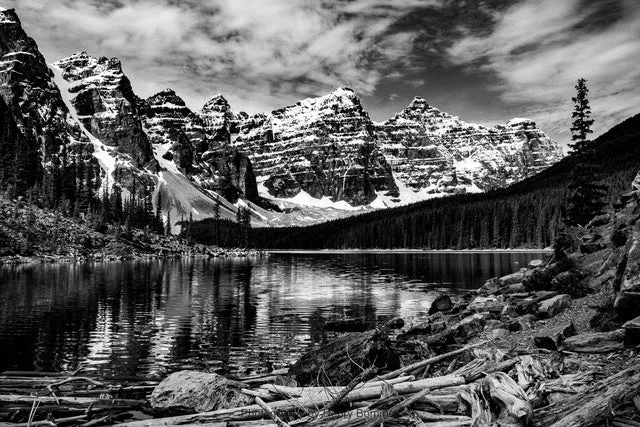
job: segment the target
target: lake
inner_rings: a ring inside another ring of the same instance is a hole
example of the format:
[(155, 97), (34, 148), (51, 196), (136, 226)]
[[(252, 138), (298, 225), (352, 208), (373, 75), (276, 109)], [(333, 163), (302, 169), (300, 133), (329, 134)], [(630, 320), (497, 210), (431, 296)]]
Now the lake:
[(488, 278), (513, 272), (545, 254), (530, 252), (429, 253), (357, 252), (353, 253), (277, 253), (258, 259), (192, 259), (55, 265), (39, 264), (0, 268), (0, 370), (71, 371), (81, 366), (95, 374), (121, 376), (160, 377), (179, 369), (194, 369), (221, 372), (247, 373), (292, 363), (309, 347), (328, 338), (322, 326), (327, 319), (354, 317), (365, 319), (371, 326), (397, 316), (407, 317), (425, 314), (434, 298), (443, 291), (454, 294), (478, 287)]

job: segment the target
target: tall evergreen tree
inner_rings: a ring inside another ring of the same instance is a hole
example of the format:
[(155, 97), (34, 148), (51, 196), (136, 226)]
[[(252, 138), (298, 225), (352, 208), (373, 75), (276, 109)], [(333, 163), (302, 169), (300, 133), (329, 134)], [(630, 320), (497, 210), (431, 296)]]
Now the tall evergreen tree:
[(214, 243), (215, 245), (219, 245), (220, 228), (220, 205), (218, 196), (217, 195), (215, 199), (214, 212)]
[(170, 236), (172, 233), (172, 227), (170, 210), (168, 210), (167, 213), (167, 220), (166, 224), (165, 235)]
[(165, 228), (162, 216), (162, 191), (158, 191), (156, 206), (155, 217), (156, 232), (161, 235), (165, 233)]
[(603, 200), (605, 195), (604, 187), (596, 182), (595, 174), (598, 168), (593, 143), (588, 139), (588, 135), (592, 133), (591, 127), (595, 121), (591, 117), (591, 111), (587, 97), (588, 91), (585, 79), (580, 78), (576, 87), (577, 95), (571, 99), (574, 103), (573, 120), (571, 129), (573, 142), (570, 146), (578, 159), (574, 167), (572, 181), (569, 187), (568, 209), (565, 223), (570, 226), (584, 226), (596, 215), (600, 213), (605, 204)]
[(246, 249), (251, 248), (251, 214), (250, 209), (246, 207), (242, 209), (242, 216), (243, 244)]
[(589, 91), (586, 85), (586, 79), (580, 77), (575, 87), (577, 92), (576, 96), (571, 98), (574, 104), (574, 110), (572, 114), (572, 123), (571, 130), (573, 143), (569, 144), (573, 153), (582, 153), (589, 149), (591, 143), (589, 139), (589, 134), (593, 133), (591, 127), (595, 121), (591, 117), (591, 109), (587, 96)]

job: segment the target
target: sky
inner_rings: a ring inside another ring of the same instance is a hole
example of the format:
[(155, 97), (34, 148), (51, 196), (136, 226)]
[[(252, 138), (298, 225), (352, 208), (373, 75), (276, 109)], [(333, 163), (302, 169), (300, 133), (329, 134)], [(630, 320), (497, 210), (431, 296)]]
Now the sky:
[(298, 99), (325, 94), (340, 86), (355, 89), (374, 121), (383, 121), (406, 107), (416, 95), (423, 97), (432, 105), (468, 121), (488, 124), (503, 123), (514, 117), (529, 117), (550, 136), (563, 144), (570, 142), (571, 100), (578, 77), (586, 77), (597, 135), (640, 111), (640, 0), (149, 0), (0, 0), (0, 6), (15, 8), (27, 33), (34, 38), (50, 63), (81, 50), (95, 56), (119, 57), (136, 93), (144, 98), (166, 88), (173, 88), (195, 111), (217, 93), (223, 93), (235, 111), (266, 112), (295, 103)]

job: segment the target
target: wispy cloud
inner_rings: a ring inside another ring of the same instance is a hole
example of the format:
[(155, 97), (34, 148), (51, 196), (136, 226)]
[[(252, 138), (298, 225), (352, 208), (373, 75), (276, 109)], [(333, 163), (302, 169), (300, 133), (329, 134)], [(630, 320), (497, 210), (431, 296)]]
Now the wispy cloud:
[(376, 119), (385, 119), (419, 94), (440, 107), (469, 120), (504, 122), (513, 116), (532, 116), (544, 130), (565, 141), (569, 139), (570, 99), (577, 76), (587, 77), (598, 132), (640, 110), (640, 73), (636, 58), (640, 57), (640, 4), (635, 0), (393, 0), (46, 0), (0, 0), (1, 5), (16, 8), (28, 33), (36, 39), (46, 57), (52, 62), (82, 49), (96, 56), (119, 56), (139, 96), (148, 96), (169, 86), (178, 92), (192, 108), (200, 108), (208, 98), (220, 92), (228, 97), (234, 108), (256, 112), (278, 108), (308, 96), (320, 95), (340, 86), (350, 86), (359, 93)]
[[(482, 37), (468, 36), (456, 42), (448, 51), (454, 63), (469, 65), (469, 72), (495, 73), (499, 78), (495, 88), (505, 102), (522, 106), (536, 119), (566, 141), (570, 138), (568, 134), (573, 86), (578, 77), (585, 77), (591, 90), (591, 102), (598, 132), (603, 131), (640, 110), (640, 99), (637, 86), (640, 81), (640, 69), (637, 62), (640, 57), (640, 9), (635, 1), (615, 1), (589, 2), (574, 0), (526, 0), (516, 4), (497, 17), (497, 22), (491, 34)], [(617, 11), (616, 15), (602, 19), (601, 13)]]
[[(389, 3), (383, 0), (319, 1), (262, 0), (172, 1), (127, 0), (106, 2), (81, 0), (51, 0), (43, 9), (42, 2), (31, 0), (10, 0), (9, 5), (17, 8), (19, 14), (29, 20), (40, 35), (37, 39), (52, 53), (61, 53), (59, 46), (76, 46), (75, 50), (83, 49), (94, 55), (118, 56), (137, 73), (143, 73), (143, 66), (153, 79), (146, 79), (137, 89), (160, 89), (164, 83), (178, 82), (182, 79), (197, 83), (197, 90), (187, 88), (185, 97), (200, 100), (203, 91), (228, 91), (250, 103), (269, 98), (271, 105), (278, 100), (292, 102), (292, 96), (320, 94), (339, 86), (349, 86), (362, 94), (372, 94), (388, 68), (393, 68), (411, 53), (415, 34), (393, 30), (393, 24), (416, 8), (440, 7), (440, 0), (401, 0)], [(126, 58), (135, 59), (135, 64), (127, 64)], [(51, 47), (48, 40), (58, 44)]]

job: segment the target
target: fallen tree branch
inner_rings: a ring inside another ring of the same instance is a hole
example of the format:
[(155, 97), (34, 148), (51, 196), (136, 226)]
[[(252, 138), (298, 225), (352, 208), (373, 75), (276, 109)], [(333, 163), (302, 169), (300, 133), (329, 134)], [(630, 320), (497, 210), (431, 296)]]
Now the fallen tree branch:
[(534, 413), (534, 424), (540, 426), (565, 427), (578, 427), (599, 425), (611, 415), (611, 411), (617, 406), (631, 401), (640, 391), (640, 365), (636, 364), (587, 388), (584, 392), (570, 397), (564, 402), (537, 409)]
[(447, 359), (470, 350), (477, 347), (484, 345), (488, 343), (488, 341), (483, 341), (481, 342), (466, 346), (460, 349), (447, 353), (442, 354), (428, 359), (423, 360), (396, 370), (378, 377), (380, 379), (389, 379), (397, 377), (403, 374), (428, 365), (443, 361)]
[(280, 427), (291, 427), (287, 423), (280, 419), (274, 411), (259, 397), (255, 397), (255, 401), (276, 424)]
[(356, 377), (345, 387), (339, 393), (334, 400), (329, 403), (326, 407), (328, 411), (333, 411), (348, 394), (358, 385), (363, 381), (368, 380), (370, 376), (374, 374), (377, 369), (373, 364)]

